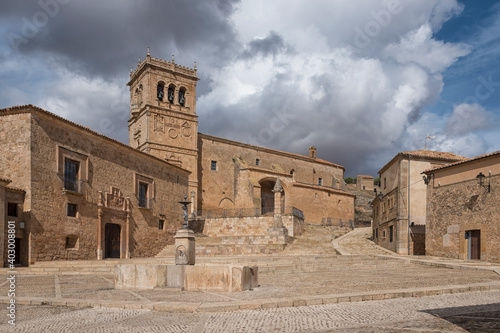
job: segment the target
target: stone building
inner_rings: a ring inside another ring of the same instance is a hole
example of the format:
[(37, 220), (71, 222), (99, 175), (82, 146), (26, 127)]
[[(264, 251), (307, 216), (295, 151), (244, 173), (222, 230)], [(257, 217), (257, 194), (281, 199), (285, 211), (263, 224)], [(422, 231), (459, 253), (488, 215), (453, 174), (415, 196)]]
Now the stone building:
[(129, 146), (153, 155), (191, 171), (189, 187), (193, 213), (198, 216), (221, 214), (231, 214), (230, 210), (237, 210), (239, 214), (243, 208), (260, 216), (273, 212), (275, 197), (272, 190), (279, 178), (283, 191), (280, 199), (283, 211), (296, 208), (304, 212), (306, 222), (319, 224), (323, 221), (352, 221), (354, 217), (354, 196), (343, 189), (344, 167), (318, 158), (316, 148), (311, 146), (308, 156), (293, 154), (198, 133), (198, 117), (196, 113), (196, 98), (197, 70), (178, 65), (173, 60), (169, 62), (151, 57), (149, 53), (130, 74), (131, 112), (129, 123)]
[(400, 152), (392, 159), (378, 172), (380, 176), (380, 185), (376, 188), (379, 194), (372, 203), (373, 221), (372, 226), (374, 240), (378, 245), (400, 254), (408, 254), (421, 255), (425, 254), (426, 202), (426, 195), (427, 187), (422, 177), (422, 171), (435, 167), (466, 159), (452, 153), (423, 150), (414, 151)]
[(375, 187), (374, 184), (374, 178), (373, 176), (365, 175), (357, 175), (356, 184), (356, 186), (358, 190), (362, 190), (373, 191)]
[(428, 180), (427, 191), (427, 224), (426, 251), (428, 255), (461, 259), (477, 259), (495, 262), (500, 262), (500, 192), (498, 186), (500, 186), (500, 151), (424, 171)]
[(173, 241), (173, 234), (179, 225), (179, 205), (177, 201), (187, 194), (189, 172), (171, 164), (57, 116), (34, 106), (23, 106), (0, 110), (0, 232), (3, 236), (0, 246), (0, 257), (5, 265), (8, 258), (8, 234), (13, 232), (15, 243), (15, 262), (24, 265), (42, 260), (123, 258), (153, 256), (162, 248)]

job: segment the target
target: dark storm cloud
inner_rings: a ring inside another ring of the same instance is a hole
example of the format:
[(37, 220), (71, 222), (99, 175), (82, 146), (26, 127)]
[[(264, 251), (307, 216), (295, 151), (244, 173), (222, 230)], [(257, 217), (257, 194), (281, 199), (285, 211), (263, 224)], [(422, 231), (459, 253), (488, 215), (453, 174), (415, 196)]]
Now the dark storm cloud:
[(237, 45), (232, 28), (227, 19), (239, 1), (224, 0), (214, 1), (181, 0), (171, 1), (133, 1), (111, 0), (104, 1), (94, 0), (86, 1), (64, 0), (41, 0), (39, 1), (10, 1), (2, 3), (0, 18), (8, 18), (15, 23), (10, 26), (10, 32), (23, 37), (23, 32), (28, 30), (27, 25), (33, 24), (37, 27), (37, 19), (43, 17), (42, 13), (50, 14), (46, 23), (38, 27), (36, 35), (29, 38), (27, 42), (19, 43), (19, 51), (29, 57), (44, 53), (55, 57), (71, 70), (77, 69), (85, 74), (105, 76), (124, 72), (124, 68), (129, 68), (137, 62), (138, 55), (145, 55), (146, 47), (151, 46), (152, 56), (169, 58), (171, 53), (178, 52), (182, 59), (200, 56), (199, 50), (203, 50), (204, 60), (213, 67), (218, 64), (217, 58), (228, 58)]
[(255, 39), (248, 43), (248, 45), (241, 55), (241, 59), (247, 59), (252, 58), (258, 56), (266, 57), (271, 55), (274, 56), (282, 52), (290, 52), (291, 48), (287, 45), (282, 37), (274, 31), (271, 31), (267, 37), (259, 39)]

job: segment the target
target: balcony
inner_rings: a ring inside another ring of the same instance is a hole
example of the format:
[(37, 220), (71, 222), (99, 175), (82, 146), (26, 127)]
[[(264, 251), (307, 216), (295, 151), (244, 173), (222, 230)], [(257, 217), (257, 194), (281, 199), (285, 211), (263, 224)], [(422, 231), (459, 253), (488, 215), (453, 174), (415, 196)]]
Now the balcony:
[(152, 199), (144, 198), (138, 198), (138, 206), (139, 208), (148, 209), (152, 209), (153, 201)]
[(83, 194), (85, 182), (81, 180), (67, 179), (66, 178), (63, 182), (63, 192), (68, 193), (79, 194)]

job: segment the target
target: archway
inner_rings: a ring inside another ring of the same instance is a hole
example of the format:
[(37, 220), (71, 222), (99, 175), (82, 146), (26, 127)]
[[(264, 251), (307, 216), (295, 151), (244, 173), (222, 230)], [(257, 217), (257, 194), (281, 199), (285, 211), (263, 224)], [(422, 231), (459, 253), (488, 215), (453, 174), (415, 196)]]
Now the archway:
[[(259, 183), (261, 187), (260, 191), (261, 195), (261, 215), (274, 215), (275, 199), (275, 194), (273, 190), (276, 184), (276, 179), (272, 179), (266, 178), (268, 179), (262, 179)], [(284, 209), (285, 198), (285, 194), (284, 189), (281, 193), (281, 213), (283, 213)]]

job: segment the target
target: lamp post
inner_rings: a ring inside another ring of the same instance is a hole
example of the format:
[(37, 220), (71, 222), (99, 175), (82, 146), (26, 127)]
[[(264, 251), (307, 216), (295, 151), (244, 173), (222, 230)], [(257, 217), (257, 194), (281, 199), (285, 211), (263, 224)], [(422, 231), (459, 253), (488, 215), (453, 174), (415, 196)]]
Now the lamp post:
[(489, 173), (488, 181), (488, 185), (484, 185), (484, 179), (486, 176), (481, 172), (476, 176), (476, 180), (477, 178), (479, 182), (479, 186), (483, 186), (487, 187), (487, 191), (489, 194), (491, 187), (490, 182), (491, 174), (491, 170)]
[(188, 209), (187, 205), (188, 205), (192, 202), (188, 201), (187, 200), (187, 196), (184, 196), (184, 201), (177, 202), (180, 203), (182, 205), (183, 215), (183, 221), (182, 228), (184, 229), (188, 229)]
[(195, 236), (193, 231), (189, 229), (188, 224), (188, 206), (191, 202), (187, 200), (187, 196), (184, 196), (184, 201), (178, 202), (182, 205), (183, 215), (183, 223), (181, 229), (178, 230), (175, 236), (175, 246), (176, 250), (175, 257), (175, 261), (176, 265), (195, 265)]

